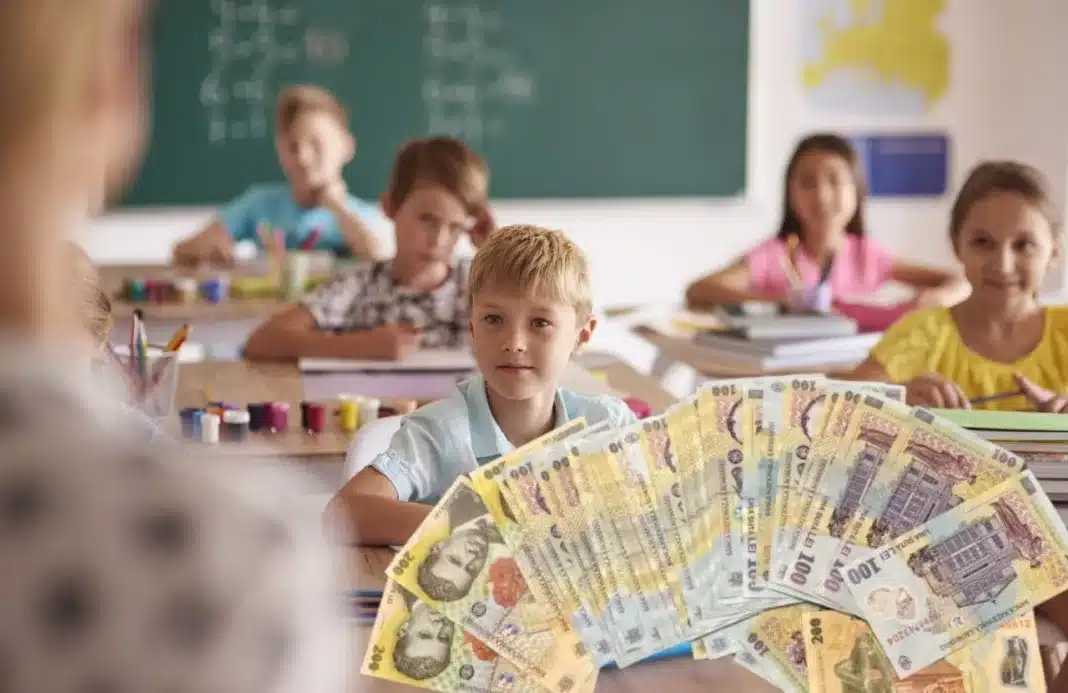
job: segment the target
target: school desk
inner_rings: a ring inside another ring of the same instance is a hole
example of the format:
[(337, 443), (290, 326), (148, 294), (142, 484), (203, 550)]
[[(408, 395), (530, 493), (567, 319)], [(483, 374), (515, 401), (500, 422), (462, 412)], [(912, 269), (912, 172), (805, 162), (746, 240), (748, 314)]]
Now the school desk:
[[(204, 345), (210, 358), (237, 358), (240, 349), (254, 329), (268, 317), (287, 303), (282, 298), (230, 299), (214, 305), (202, 299), (190, 304), (160, 303), (149, 301), (132, 302), (118, 297), (126, 278), (157, 279), (174, 276), (179, 270), (167, 265), (103, 265), (98, 267), (104, 288), (111, 298), (115, 322), (111, 337), (114, 343), (124, 343), (129, 340), (130, 320), (135, 309), (143, 310), (147, 337), (150, 343), (163, 343), (183, 324), (189, 323), (193, 329), (191, 340)], [(239, 267), (235, 273), (242, 273)]]
[[(316, 434), (305, 433), (300, 426), (300, 402), (305, 399), (307, 384), (296, 365), (227, 360), (210, 360), (198, 363), (183, 364), (179, 370), (173, 414), (168, 424), (169, 430), (179, 435), (178, 412), (183, 408), (204, 406), (207, 399), (242, 405), (252, 402), (288, 402), (290, 407), (287, 429), (279, 433), (253, 433), (247, 442), (238, 444), (222, 442), (211, 446), (216, 452), (252, 458), (290, 459), (302, 465), (327, 487), (336, 489), (342, 481), (345, 457), (354, 435), (341, 432), (335, 420), (328, 420), (326, 431)], [(578, 363), (573, 364), (565, 377), (564, 385), (585, 393), (636, 397), (647, 402), (654, 414), (665, 410), (674, 400), (654, 379), (638, 373), (625, 364), (598, 355), (596, 361), (597, 372), (593, 375)], [(434, 392), (433, 397), (415, 397), (422, 403), (440, 395)]]

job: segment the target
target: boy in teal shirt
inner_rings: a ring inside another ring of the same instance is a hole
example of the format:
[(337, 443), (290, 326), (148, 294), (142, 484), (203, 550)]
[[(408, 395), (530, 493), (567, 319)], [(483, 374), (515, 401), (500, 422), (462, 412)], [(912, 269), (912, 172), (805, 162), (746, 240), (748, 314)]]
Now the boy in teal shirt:
[(347, 526), (357, 542), (364, 545), (403, 545), (456, 477), (468, 473), (572, 419), (582, 417), (592, 426), (604, 420), (618, 427), (635, 422), (634, 415), (623, 402), (613, 397), (581, 395), (558, 386), (572, 354), (591, 338), (596, 322), (592, 315), (588, 267), (582, 252), (560, 232), (529, 226), (511, 226), (496, 231), (479, 250), (472, 264), (470, 282), (470, 329), (473, 352), (481, 374), (459, 384), (453, 396), (431, 404), (406, 417), (387, 450), (348, 482), (331, 501), (327, 512)]
[(176, 265), (195, 265), (200, 263), (233, 264), (235, 243), (250, 241), (261, 247), (260, 225), (283, 231), (286, 248), (292, 250), (314, 243), (313, 248), (379, 261), (392, 255), (391, 236), (388, 222), (376, 206), (349, 194), (341, 172), (355, 155), (355, 140), (349, 129), (347, 116), (341, 104), (325, 90), (310, 86), (296, 86), (285, 90), (279, 95), (276, 118), (278, 158), (290, 183), (255, 185), (222, 209), (205, 230), (177, 245), (173, 253)]

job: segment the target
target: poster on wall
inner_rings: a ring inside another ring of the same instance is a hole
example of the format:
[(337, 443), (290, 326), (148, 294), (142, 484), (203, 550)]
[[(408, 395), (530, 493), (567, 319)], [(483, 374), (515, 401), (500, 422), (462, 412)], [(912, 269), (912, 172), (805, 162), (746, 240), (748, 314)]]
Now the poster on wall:
[(950, 82), (950, 42), (939, 23), (947, 0), (801, 0), (801, 83), (810, 105), (816, 112), (884, 116), (921, 116), (930, 113), (947, 92)]
[(947, 193), (950, 161), (950, 139), (945, 133), (906, 133), (902, 134), (883, 134), (854, 136), (850, 138), (860, 158), (867, 183), (870, 197), (875, 198), (916, 197), (941, 197)]

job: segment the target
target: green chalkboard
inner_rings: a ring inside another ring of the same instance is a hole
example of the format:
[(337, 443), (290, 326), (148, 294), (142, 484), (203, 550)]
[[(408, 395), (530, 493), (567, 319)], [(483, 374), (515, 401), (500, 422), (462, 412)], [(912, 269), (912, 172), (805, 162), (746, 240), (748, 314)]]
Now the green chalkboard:
[(428, 134), (451, 134), (465, 139), (490, 162), (493, 198), (574, 198), (640, 196), (736, 196), (745, 190), (749, 0), (393, 0), (159, 0), (154, 28), (153, 133), (145, 166), (125, 201), (128, 206), (214, 204), (234, 197), (251, 183), (282, 179), (273, 148), (273, 100), (280, 86), (309, 81), (333, 90), (349, 108), (359, 144), (357, 158), (345, 174), (355, 195), (377, 197), (386, 183), (394, 152), (407, 139)]

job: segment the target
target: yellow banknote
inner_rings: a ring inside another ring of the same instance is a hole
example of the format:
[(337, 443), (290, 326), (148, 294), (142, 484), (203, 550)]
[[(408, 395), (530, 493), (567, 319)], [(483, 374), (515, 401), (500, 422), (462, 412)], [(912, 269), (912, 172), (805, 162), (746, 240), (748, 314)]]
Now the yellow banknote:
[(529, 577), (528, 584), (537, 604), (544, 609), (549, 610), (562, 624), (588, 616), (580, 611), (580, 605), (571, 602), (560, 584), (555, 579), (548, 559), (538, 546), (520, 542), (521, 523), (528, 523), (533, 519), (525, 516), (517, 517), (515, 513), (518, 509), (509, 506), (502, 497), (499, 482), (502, 472), (526, 457), (548, 446), (587, 430), (585, 418), (579, 417), (485, 465), (471, 474), (471, 485), (485, 505), (504, 542), (510, 547), (523, 574)]
[(775, 499), (780, 479), (780, 466), (783, 462), (782, 445), (786, 414), (788, 380), (783, 378), (770, 378), (748, 389), (746, 399), (749, 406), (746, 415), (751, 444), (744, 467), (742, 493), (745, 516), (745, 543), (746, 567), (744, 594), (748, 599), (764, 598), (763, 608), (772, 608), (790, 603), (796, 600), (769, 589), (772, 544), (776, 531), (774, 516)]
[(804, 598), (810, 596), (793, 589), (786, 573), (789, 563), (803, 536), (803, 524), (813, 503), (828, 466), (834, 463), (834, 457), (858, 401), (857, 397), (843, 397), (846, 392), (873, 394), (894, 401), (904, 401), (904, 387), (896, 385), (858, 381), (824, 380), (810, 376), (801, 376), (791, 381), (792, 391), (787, 417), (783, 454), (791, 456), (789, 463), (783, 466), (784, 474), (790, 475), (780, 482), (779, 495), (783, 496), (776, 504), (776, 523), (778, 534), (773, 547), (773, 569), (769, 579), (775, 589)]
[(707, 503), (702, 529), (705, 545), (698, 548), (698, 555), (708, 556), (706, 562), (699, 565), (699, 579), (708, 612), (728, 604), (739, 604), (743, 599), (744, 589), (741, 524), (741, 491), (744, 457), (743, 427), (744, 421), (742, 403), (745, 383), (727, 382), (703, 387), (698, 393), (698, 404), (704, 461), (704, 481)]
[(568, 457), (563, 443), (554, 443), (528, 453), (522, 450), (505, 458), (505, 463), (485, 470), (491, 481), (481, 474), (476, 475), (476, 488), (494, 517), (501, 517), (497, 525), (516, 559), (535, 598), (535, 603), (540, 603), (542, 593), (549, 595), (548, 599), (560, 600), (554, 612), (578, 634), (596, 664), (601, 666), (611, 660), (611, 648), (606, 634), (609, 630), (596, 606), (585, 598), (581, 585), (574, 583), (581, 572), (566, 565), (571, 556), (553, 539), (560, 534), (559, 510), (554, 507), (546, 490), (541, 487), (527, 493), (518, 492), (507, 480), (511, 472), (517, 470), (516, 458), (536, 464), (542, 460), (548, 465)]
[[(807, 482), (815, 495), (802, 524), (803, 537), (788, 559), (787, 578), (790, 587), (801, 592), (810, 600), (834, 607), (834, 603), (822, 588), (828, 583), (839, 590), (841, 586), (830, 581), (830, 571), (845, 529), (858, 513), (877, 471), (894, 450), (901, 447), (910, 428), (910, 408), (875, 396), (847, 389), (840, 400), (853, 404), (833, 411), (824, 436), (830, 449), (838, 448), (831, 454), (820, 453), (811, 468)], [(843, 426), (846, 413), (850, 416), (848, 423)], [(837, 430), (843, 430), (843, 436), (833, 435)]]
[(364, 675), (442, 693), (543, 693), (544, 689), (532, 678), (496, 652), (390, 580), (385, 587), (361, 670)]
[(687, 613), (678, 581), (669, 576), (670, 562), (664, 529), (660, 523), (650, 485), (647, 461), (634, 453), (642, 448), (633, 444), (640, 440), (639, 423), (607, 434), (594, 439), (584, 439), (574, 445), (579, 455), (574, 462), (590, 453), (601, 461), (593, 466), (603, 500), (616, 508), (612, 511), (623, 552), (622, 569), (629, 571), (638, 588), (642, 622), (653, 631), (652, 643), (667, 647), (692, 638), (693, 632), (687, 622)]
[(1006, 623), (995, 632), (903, 679), (899, 678), (867, 623), (843, 612), (824, 611), (803, 616), (809, 688), (810, 693), (925, 693), (930, 690), (945, 693), (1042, 693), (1046, 690), (1034, 615), (1027, 613)]
[(829, 393), (818, 378), (791, 378), (784, 394), (781, 440), (778, 446), (779, 459), (777, 480), (771, 493), (772, 515), (770, 545), (769, 582), (776, 583), (785, 577), (786, 563), (779, 558), (785, 548), (790, 521), (791, 507), (801, 490), (801, 482), (817, 436), (821, 427)]
[(613, 644), (612, 653), (618, 659), (627, 649), (623, 629), (616, 621), (619, 606), (610, 602), (609, 595), (615, 593), (603, 559), (598, 553), (594, 533), (601, 530), (600, 519), (590, 512), (593, 501), (593, 487), (583, 470), (571, 464), (576, 451), (569, 447), (566, 455), (539, 471), (539, 485), (546, 492), (542, 499), (557, 519), (558, 531), (548, 533), (545, 542), (560, 559), (572, 583), (582, 597), (583, 602), (604, 626), (606, 634)]
[(569, 691), (585, 682), (592, 674), (594, 667), (576, 633), (554, 619), (535, 625), (536, 619), (530, 614), (544, 610), (536, 604), (514, 557), (501, 537), (485, 505), (466, 478), (460, 477), (449, 489), (390, 565), (389, 574), (399, 584), (433, 609), (477, 637), (553, 691)]
[(749, 621), (743, 639), (750, 651), (759, 658), (765, 668), (775, 672), (776, 678), (789, 684), (792, 689), (804, 691), (808, 685), (808, 677), (803, 626), (803, 615), (813, 609), (812, 604), (799, 604), (767, 610)]
[(904, 677), (955, 651), (967, 647), (1011, 619), (1030, 612), (1034, 606), (1068, 588), (1068, 531), (1031, 472), (1025, 471), (972, 500), (955, 507), (886, 545), (877, 555), (846, 566), (842, 571), (854, 598), (898, 674)]
[(663, 603), (664, 593), (653, 583), (657, 574), (650, 566), (643, 545), (641, 530), (631, 513), (625, 477), (620, 469), (621, 446), (616, 431), (605, 436), (581, 440), (574, 445), (570, 457), (572, 467), (581, 470), (592, 487), (588, 514), (598, 522), (592, 537), (595, 550), (602, 557), (610, 577), (609, 583), (616, 591), (609, 595), (611, 602), (619, 605), (619, 612), (613, 615), (617, 628), (622, 628), (628, 651), (635, 661), (645, 655), (662, 650), (668, 641), (672, 641), (677, 621), (673, 602)]
[(823, 485), (827, 476), (831, 474), (838, 461), (837, 453), (859, 399), (858, 395), (850, 391), (829, 388), (826, 398), (818, 407), (824, 411), (817, 417), (822, 420), (800, 482), (800, 491), (787, 510), (788, 514), (783, 541), (780, 545), (777, 559), (785, 569), (770, 575), (773, 588), (786, 594), (822, 604), (815, 588), (809, 583), (814, 579), (812, 566), (800, 558), (806, 547), (808, 519), (823, 498)]
[(841, 609), (856, 613), (856, 606), (842, 586), (841, 566), (872, 554), (867, 549), (876, 548), (963, 502), (979, 495), (1019, 473), (1025, 464), (1018, 457), (922, 409), (912, 409), (896, 403), (888, 403), (876, 411), (865, 401), (859, 406), (875, 416), (891, 416), (891, 408), (908, 417), (906, 432), (883, 460), (870, 482), (868, 490), (843, 535), (828, 579), (819, 586), (826, 596)]
[(710, 503), (705, 483), (706, 463), (702, 441), (701, 423), (697, 396), (692, 396), (667, 409), (663, 417), (673, 453), (685, 516), (685, 526), (689, 528), (689, 543), (679, 551), (679, 555), (688, 557), (687, 574), (693, 576), (694, 589), (686, 592), (684, 599), (687, 606), (687, 614), (696, 629), (710, 615), (703, 612), (699, 577), (706, 574), (714, 559), (711, 552), (712, 541), (709, 535), (710, 527), (706, 520), (706, 509)]
[(633, 461), (638, 459), (643, 460), (646, 469), (647, 489), (652, 498), (657, 518), (667, 544), (670, 577), (679, 585), (686, 603), (691, 603), (696, 592), (696, 582), (690, 548), (693, 544), (691, 528), (687, 523), (688, 518), (682, 495), (681, 477), (678, 472), (676, 455), (664, 415), (646, 419), (628, 430), (636, 434), (625, 437), (622, 441), (624, 446), (623, 453)]

